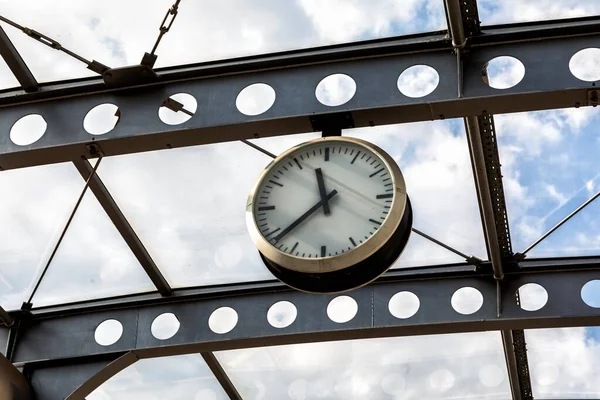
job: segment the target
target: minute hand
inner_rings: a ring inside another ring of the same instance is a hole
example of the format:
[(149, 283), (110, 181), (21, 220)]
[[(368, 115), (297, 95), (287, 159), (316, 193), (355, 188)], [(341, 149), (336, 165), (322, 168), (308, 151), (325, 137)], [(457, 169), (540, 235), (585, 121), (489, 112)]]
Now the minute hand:
[[(300, 224), (306, 219), (323, 205), (323, 200), (321, 200), (296, 220), (292, 223), (280, 233), (274, 237), (275, 241), (279, 241), (292, 230)], [(326, 197), (326, 199), (329, 200), (337, 194), (337, 190), (333, 189)]]

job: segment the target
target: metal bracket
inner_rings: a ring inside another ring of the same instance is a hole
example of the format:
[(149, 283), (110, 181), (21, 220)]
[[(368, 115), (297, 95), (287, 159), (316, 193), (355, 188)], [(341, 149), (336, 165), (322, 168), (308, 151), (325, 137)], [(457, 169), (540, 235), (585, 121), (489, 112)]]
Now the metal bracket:
[(93, 144), (87, 144), (86, 147), (87, 151), (86, 158), (95, 158), (104, 157), (104, 154), (100, 147), (95, 143), (91, 143)]
[(111, 88), (118, 88), (139, 85), (146, 84), (157, 80), (158, 77), (155, 71), (150, 67), (146, 65), (136, 65), (124, 67), (108, 69), (101, 74), (106, 85)]
[(322, 131), (322, 137), (337, 136), (341, 136), (341, 131), (344, 129), (354, 128), (355, 126), (351, 112), (343, 112), (339, 113), (318, 115), (311, 116), (310, 121), (314, 131)]
[(147, 52), (145, 52), (140, 64), (143, 66), (150, 67), (148, 68), (153, 68), (158, 56), (154, 54), (151, 54)]

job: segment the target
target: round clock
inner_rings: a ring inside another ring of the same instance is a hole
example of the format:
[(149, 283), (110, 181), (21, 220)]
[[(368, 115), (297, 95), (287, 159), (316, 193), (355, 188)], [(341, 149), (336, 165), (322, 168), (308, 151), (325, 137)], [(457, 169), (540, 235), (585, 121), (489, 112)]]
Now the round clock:
[(280, 280), (293, 288), (314, 293), (328, 293), (341, 292), (365, 285), (384, 273), (400, 255), (408, 240), (412, 225), (412, 212), (403, 177), (399, 168), (392, 158), (380, 148), (363, 140), (341, 136), (320, 138), (303, 143), (286, 151), (270, 163), (262, 173), (248, 199), (246, 213), (249, 231), (267, 268)]

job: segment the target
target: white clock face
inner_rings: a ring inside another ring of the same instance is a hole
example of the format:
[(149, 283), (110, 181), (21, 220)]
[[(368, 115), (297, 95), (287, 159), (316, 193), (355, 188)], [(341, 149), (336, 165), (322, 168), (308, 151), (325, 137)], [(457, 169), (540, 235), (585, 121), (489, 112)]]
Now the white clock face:
[(273, 166), (256, 191), (253, 205), (255, 222), (260, 233), (272, 246), (289, 255), (302, 258), (315, 258), (332, 257), (346, 253), (368, 241), (384, 223), (390, 211), (395, 195), (393, 178), (385, 162), (370, 149), (355, 142), (323, 140), (297, 149)]

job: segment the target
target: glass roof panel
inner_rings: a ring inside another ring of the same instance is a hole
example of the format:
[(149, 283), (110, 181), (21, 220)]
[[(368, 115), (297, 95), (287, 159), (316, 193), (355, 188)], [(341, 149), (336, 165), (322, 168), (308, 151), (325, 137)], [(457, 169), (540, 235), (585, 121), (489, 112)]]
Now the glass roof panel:
[(533, 395), (537, 399), (596, 399), (600, 397), (600, 337), (600, 327), (577, 327), (575, 328), (562, 328), (531, 330), (525, 332), (527, 345)]
[(245, 207), (247, 197), (261, 171), (270, 162), (271, 158), (240, 142), (218, 144), (106, 158), (99, 168), (99, 173), (141, 240), (168, 281), (173, 287), (207, 285), (273, 279), (261, 260), (246, 228)]
[[(513, 250), (522, 251), (539, 238), (552, 227), (600, 190), (600, 162), (597, 156), (600, 146), (595, 127), (600, 120), (600, 111), (591, 108), (569, 109), (500, 115), (494, 116), (496, 125)], [(599, 254), (598, 236), (600, 220), (597, 216), (597, 204), (593, 203), (534, 249), (527, 255), (549, 257)]]
[(4, 171), (0, 172), (0, 305), (7, 310), (20, 308), (22, 302), (27, 300), (32, 284), (47, 262), (51, 253), (85, 183), (74, 167), (69, 164), (55, 164), (46, 166)]
[(381, 400), (394, 398), (401, 399), (510, 399), (510, 390), (500, 335), (496, 332), (438, 335), (303, 344), (216, 352), (217, 358), (243, 398), (282, 399), (300, 400), (313, 399), (362, 399)]
[(559, 1), (553, 0), (477, 0), (481, 23), (485, 25), (548, 20), (590, 16), (595, 15), (600, 15), (600, 3), (596, 0), (563, 0)]
[[(362, 138), (379, 146), (391, 155), (401, 168), (407, 186), (407, 190), (413, 209), (413, 227), (469, 256), (474, 255), (482, 259), (487, 259), (484, 239), (466, 137), (462, 120), (444, 120), (440, 121), (394, 125), (345, 131), (344, 135)], [(406, 250), (395, 267), (410, 266), (465, 261), (439, 246), (439, 250), (427, 251), (432, 248), (426, 240), (419, 237), (413, 232)]]
[[(159, 44), (157, 67), (167, 66), (258, 54), (436, 30), (446, 29), (443, 2), (435, 0), (383, 0), (375, 2), (367, 0), (337, 0), (324, 3), (317, 0), (301, 0), (293, 2), (270, 0), (251, 2), (240, 0), (216, 1), (182, 1), (179, 6), (179, 12), (171, 28)], [(32, 0), (16, 4), (3, 0), (6, 4), (5, 17), (53, 38), (70, 50), (90, 60), (94, 59), (110, 67), (139, 64), (144, 52), (150, 52), (158, 36), (159, 28), (167, 11), (175, 0), (132, 1), (108, 0), (100, 3), (93, 0), (81, 0), (74, 2), (67, 0), (55, 1), (50, 9), (43, 0)], [(13, 28), (6, 25), (6, 31), (37, 78), (41, 81), (80, 77), (92, 74), (83, 64), (62, 53), (46, 47)], [(135, 15), (135, 24), (130, 23)]]
[(137, 260), (91, 191), (88, 190), (85, 195), (44, 277), (33, 299), (34, 306), (39, 307), (49, 305), (151, 291), (156, 289)]
[(229, 398), (200, 355), (199, 354), (143, 359), (128, 367), (111, 378), (88, 396), (87, 400), (121, 400), (138, 399), (153, 400), (176, 399), (205, 400), (228, 400)]

